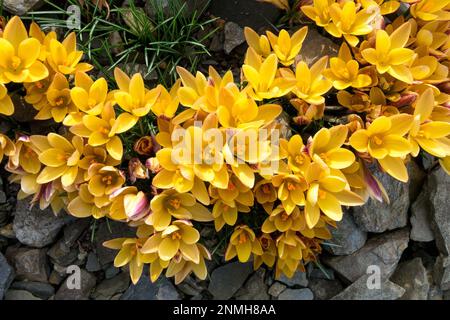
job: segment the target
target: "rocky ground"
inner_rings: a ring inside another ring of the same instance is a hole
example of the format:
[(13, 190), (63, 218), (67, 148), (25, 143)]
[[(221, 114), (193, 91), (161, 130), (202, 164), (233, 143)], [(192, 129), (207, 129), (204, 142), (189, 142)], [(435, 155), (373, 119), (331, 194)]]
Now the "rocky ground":
[[(365, 206), (349, 210), (334, 232), (334, 239), (328, 242), (320, 259), (320, 265), (309, 265), (306, 273), (297, 273), (291, 280), (285, 277), (275, 280), (272, 271), (262, 268), (255, 272), (251, 264), (225, 263), (218, 257), (209, 264), (209, 278), (203, 282), (191, 276), (176, 287), (171, 280), (162, 277), (152, 285), (146, 272), (136, 286), (131, 284), (126, 268), (116, 269), (112, 263), (116, 252), (103, 247), (101, 243), (112, 238), (134, 235), (134, 231), (122, 223), (76, 219), (64, 214), (57, 217), (49, 210), (29, 209), (28, 200), (16, 201), (17, 186), (8, 184), (6, 172), (0, 171), (0, 299), (12, 300), (23, 299), (41, 300), (88, 299), (106, 300), (129, 299), (239, 299), (243, 300), (258, 299), (318, 300), (331, 299), (450, 299), (450, 198), (448, 194), (450, 179), (431, 159), (423, 158), (419, 163), (409, 162), (410, 183), (404, 185), (381, 173), (377, 174), (391, 198), (390, 204), (383, 204), (370, 200)], [(274, 23), (279, 13), (272, 7), (252, 1), (234, 1), (233, 11), (221, 1), (212, 1), (210, 13), (223, 19), (221, 27), (208, 44), (213, 55), (202, 63), (201, 69), (213, 64), (218, 69), (232, 68), (237, 77), (245, 48), (242, 26), (249, 25), (256, 29), (265, 28), (269, 22)], [(338, 46), (311, 27), (301, 55), (308, 63), (326, 54), (335, 54)], [(81, 288), (77, 290), (69, 289), (65, 280), (68, 276), (67, 267), (75, 264), (81, 268)], [(12, 11), (23, 13), (32, 8), (37, 1), (5, 1), (4, 5)], [(381, 284), (376, 290), (367, 287), (374, 267), (380, 272)], [(15, 120), (21, 122), (31, 121), (29, 112), (18, 103)], [(46, 124), (30, 122), (33, 132), (38, 133)], [(11, 128), (0, 122), (0, 131), (5, 132)], [(205, 234), (212, 231), (206, 229), (201, 233)]]

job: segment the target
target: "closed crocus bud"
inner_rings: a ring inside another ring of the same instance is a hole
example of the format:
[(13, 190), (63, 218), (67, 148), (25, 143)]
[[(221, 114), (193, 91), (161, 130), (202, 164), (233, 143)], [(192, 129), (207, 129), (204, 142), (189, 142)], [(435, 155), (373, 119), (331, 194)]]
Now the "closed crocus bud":
[(154, 151), (153, 146), (154, 148), (154, 141), (152, 137), (150, 136), (144, 136), (137, 140), (134, 145), (134, 149), (138, 154), (143, 155), (150, 156)]
[(417, 93), (412, 92), (408, 92), (406, 93), (401, 95), (401, 97), (396, 101), (392, 104), (396, 107), (401, 107), (405, 106), (410, 105), (417, 99), (418, 95)]
[(129, 162), (128, 166), (130, 179), (133, 183), (138, 179), (146, 179), (149, 177), (147, 168), (144, 166), (138, 158), (132, 158)]
[(158, 173), (162, 168), (157, 158), (156, 157), (152, 157), (152, 158), (147, 159), (145, 165), (153, 174)]
[(146, 195), (141, 191), (136, 194), (128, 194), (123, 197), (125, 212), (129, 220), (136, 221), (141, 219), (148, 215), (150, 211), (149, 202)]
[(440, 91), (446, 94), (450, 94), (450, 82), (445, 82), (443, 83), (442, 83), (437, 86)]

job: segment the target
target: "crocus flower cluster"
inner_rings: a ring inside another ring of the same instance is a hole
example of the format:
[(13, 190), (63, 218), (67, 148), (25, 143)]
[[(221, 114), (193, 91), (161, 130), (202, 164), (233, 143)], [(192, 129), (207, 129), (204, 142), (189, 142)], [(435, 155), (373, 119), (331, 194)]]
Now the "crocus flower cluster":
[[(234, 79), (231, 70), (222, 75), (210, 66), (208, 74), (177, 68), (179, 79), (170, 89), (160, 85), (149, 89), (140, 74), (128, 75), (119, 69), (114, 72), (117, 89), (111, 90), (104, 78), (94, 79), (87, 74), (93, 67), (80, 61), (84, 53), (77, 51), (74, 33), (60, 42), (54, 32), (44, 33), (33, 23), (28, 32), (17, 16), (8, 21), (0, 41), (0, 113), (11, 115), (15, 109), (8, 91), (9, 83), (24, 83), (25, 99), (37, 112), (36, 119), (52, 119), (66, 130), (45, 135), (17, 134), (15, 138), (0, 135), (0, 158), (7, 157), (6, 169), (12, 173), (10, 180), (21, 184), (19, 198), (32, 197), (31, 202), (43, 208), (51, 206), (56, 214), (62, 209), (74, 216), (112, 219), (136, 227), (136, 237), (113, 239), (104, 243), (106, 247), (119, 250), (114, 262), (117, 267), (128, 265), (132, 282), (138, 282), (145, 265), (149, 265), (151, 281), (155, 281), (162, 273), (180, 283), (191, 273), (204, 280), (207, 275), (206, 260), (211, 259), (211, 250), (222, 252), (225, 260), (253, 261), (255, 269), (263, 265), (274, 269), (277, 277), (283, 274), (289, 277), (317, 258), (324, 240), (331, 238), (331, 231), (342, 218), (346, 207), (363, 205), (369, 197), (382, 201), (386, 198), (384, 188), (372, 173), (380, 170), (403, 182), (409, 181), (405, 163), (423, 152), (437, 158), (445, 171), (450, 174), (449, 21), (449, 1), (410, 1), (409, 16), (403, 15), (392, 21), (383, 16), (399, 11), (400, 1), (359, 0), (355, 1), (313, 0), (299, 8), (315, 24), (342, 42), (337, 57), (320, 57), (310, 65), (298, 58), (309, 27), (261, 35), (245, 27), (245, 36), (248, 44), (240, 79)], [(225, 238), (225, 247), (209, 248), (201, 235), (203, 225), (209, 225)], [(331, 122), (324, 115), (338, 104), (344, 111), (338, 122)], [(124, 154), (124, 141), (131, 138), (134, 154)], [(275, 1), (280, 8), (288, 6), (287, 1)], [(141, 136), (129, 132), (139, 127)], [(290, 116), (290, 128), (282, 119)]]

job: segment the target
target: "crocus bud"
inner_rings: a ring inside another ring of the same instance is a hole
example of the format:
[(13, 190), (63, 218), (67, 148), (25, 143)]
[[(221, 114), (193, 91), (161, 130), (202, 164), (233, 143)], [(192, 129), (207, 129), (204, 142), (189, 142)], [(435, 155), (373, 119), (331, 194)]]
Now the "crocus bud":
[(133, 183), (138, 179), (145, 179), (149, 178), (148, 171), (147, 169), (141, 162), (138, 158), (132, 158), (129, 162), (129, 167), (128, 165), (129, 172), (129, 176), (132, 183)]
[(144, 136), (137, 140), (134, 145), (134, 149), (138, 154), (143, 155), (150, 156), (153, 152), (154, 143), (153, 142), (153, 138), (150, 136)]
[(149, 202), (146, 195), (141, 191), (136, 194), (126, 194), (123, 199), (125, 212), (129, 220), (135, 221), (139, 220), (143, 218), (149, 214)]
[(162, 167), (161, 167), (159, 162), (157, 158), (156, 157), (152, 157), (152, 158), (147, 159), (145, 165), (150, 171), (150, 172), (154, 173), (154, 174), (159, 172), (160, 171)]

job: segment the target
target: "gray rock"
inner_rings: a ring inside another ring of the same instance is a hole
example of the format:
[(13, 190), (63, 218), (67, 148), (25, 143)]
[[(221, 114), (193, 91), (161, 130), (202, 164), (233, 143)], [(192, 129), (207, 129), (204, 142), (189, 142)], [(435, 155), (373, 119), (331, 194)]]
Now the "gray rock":
[(2, 300), (4, 296), (5, 293), (9, 287), (14, 278), (14, 272), (13, 268), (9, 265), (6, 259), (0, 251), (0, 300)]
[(214, 299), (219, 300), (226, 300), (232, 297), (236, 292), (240, 288), (241, 288), (245, 281), (252, 272), (252, 263), (247, 263), (233, 262), (217, 268), (212, 272), (211, 276), (211, 280), (208, 287), (209, 292), (213, 295)]
[(242, 290), (241, 294), (236, 295), (236, 299), (241, 300), (268, 300), (269, 296), (267, 292), (267, 286), (264, 281), (265, 271), (264, 269), (260, 268), (247, 280)]
[(314, 27), (308, 27), (308, 33), (304, 41), (298, 58), (302, 61), (305, 61), (306, 64), (310, 66), (315, 62), (322, 57), (326, 55), (330, 56), (337, 56), (339, 46), (333, 42), (330, 38), (322, 36)]
[(408, 247), (409, 233), (407, 229), (403, 229), (375, 236), (366, 242), (364, 247), (352, 254), (347, 256), (329, 257), (324, 257), (323, 261), (350, 282), (354, 282), (362, 276), (366, 274), (369, 266), (374, 265), (379, 267), (383, 278), (388, 278), (394, 272), (397, 265), (404, 250)]
[(55, 243), (49, 250), (47, 253), (49, 257), (50, 257), (52, 262), (62, 266), (68, 266), (74, 263), (77, 259), (78, 254), (78, 250), (74, 248), (68, 247), (65, 243), (63, 239), (61, 239)]
[(91, 297), (97, 300), (108, 300), (112, 298), (115, 294), (123, 292), (129, 287), (130, 281), (130, 277), (128, 273), (123, 272), (111, 279), (107, 279), (101, 282), (96, 288)]
[(279, 279), (276, 279), (282, 283), (283, 283), (289, 287), (299, 286), (303, 287), (307, 287), (308, 285), (308, 280), (305, 272), (297, 271), (293, 276), (292, 278), (289, 278), (285, 275), (283, 273)]
[(121, 296), (120, 300), (176, 300), (180, 299), (180, 296), (171, 282), (166, 278), (162, 276), (154, 283), (151, 282), (147, 273), (149, 272), (144, 272), (140, 279), (136, 285), (132, 284), (130, 286), (125, 293)]
[(422, 191), (423, 189), (424, 181), (425, 183), (427, 177), (427, 173), (423, 171), (423, 169), (413, 160), (407, 164), (408, 173), (409, 177), (409, 194), (410, 202), (411, 202), (415, 201)]
[(225, 37), (224, 46), (224, 50), (226, 54), (230, 54), (232, 50), (239, 46), (240, 45), (245, 42), (244, 31), (239, 25), (233, 22), (227, 22), (224, 27), (224, 33)]
[(106, 279), (110, 279), (117, 275), (120, 271), (120, 269), (115, 267), (116, 266), (112, 265), (106, 269), (105, 272), (105, 277)]
[(367, 281), (368, 280), (366, 275), (364, 275), (340, 293), (332, 298), (332, 300), (395, 300), (400, 298), (405, 293), (405, 289), (392, 282), (388, 280), (382, 283), (379, 288), (369, 288)]
[(428, 300), (435, 300), (440, 301), (438, 300), (443, 300), (444, 296), (443, 296), (444, 294), (441, 289), (437, 286), (435, 285), (431, 285), (428, 295)]
[(94, 252), (90, 252), (88, 255), (86, 265), (86, 270), (90, 272), (96, 272), (100, 270), (101, 270), (101, 266), (98, 260), (97, 256)]
[(315, 300), (327, 300), (331, 298), (344, 290), (343, 285), (337, 280), (315, 279), (310, 279), (308, 287), (313, 292)]
[(36, 297), (42, 299), (48, 299), (55, 294), (55, 290), (53, 286), (47, 283), (36, 282), (32, 281), (18, 281), (20, 282), (15, 282), (11, 285), (11, 289), (28, 291)]
[(135, 230), (123, 222), (111, 221), (106, 222), (102, 221), (99, 225), (98, 229), (95, 234), (96, 252), (99, 262), (102, 267), (108, 267), (107, 265), (112, 262), (117, 254), (117, 250), (109, 249), (103, 246), (103, 242), (113, 239), (123, 237), (135, 237)]
[(192, 276), (188, 276), (183, 282), (177, 285), (177, 289), (178, 289), (183, 293), (190, 296), (195, 296), (200, 295), (205, 288), (200, 285), (199, 281), (195, 280)]
[(410, 220), (411, 224), (411, 231), (410, 238), (415, 241), (422, 242), (428, 242), (434, 240), (434, 235), (433, 231), (431, 227), (431, 216), (430, 218), (431, 205), (428, 193), (424, 191), (417, 198), (411, 207), (411, 216)]
[(11, 289), (7, 291), (5, 295), (5, 300), (43, 300), (35, 296), (31, 293), (27, 291), (23, 290), (19, 290)]
[(334, 255), (346, 255), (351, 254), (363, 247), (367, 239), (367, 233), (359, 228), (355, 223), (353, 218), (350, 213), (347, 212), (343, 217), (341, 221), (337, 223), (337, 228), (330, 228), (333, 238), (326, 241), (333, 245), (324, 245), (325, 249)]
[(441, 255), (437, 259), (434, 267), (433, 274), (433, 278), (436, 285), (443, 291), (450, 290), (450, 257), (445, 257)]
[(353, 216), (357, 224), (365, 231), (379, 233), (384, 232), (388, 230), (392, 230), (406, 226), (408, 221), (409, 197), (409, 187), (407, 183), (400, 182), (389, 175), (378, 170), (374, 170), (374, 174), (385, 188), (389, 197), (390, 203), (382, 202), (369, 198), (366, 204), (362, 206), (353, 208)]
[(426, 300), (430, 286), (428, 281), (427, 272), (424, 266), (423, 266), (421, 258), (418, 257), (408, 261), (400, 263), (390, 280), (395, 283), (402, 287), (406, 290), (405, 294), (401, 298), (401, 300)]
[(436, 240), (436, 244), (441, 253), (447, 256), (450, 255), (450, 216), (449, 212), (450, 204), (450, 198), (448, 193), (450, 189), (450, 176), (445, 173), (441, 167), (439, 170), (435, 170), (429, 175), (427, 183), (431, 206), (432, 226)]
[(15, 248), (9, 247), (6, 253), (7, 258), (12, 264), (15, 270), (16, 275), (16, 279), (21, 280), (25, 280), (41, 282), (48, 282), (49, 267), (46, 254), (46, 249)]
[(3, 7), (8, 11), (16, 15), (23, 15), (27, 13), (32, 10), (37, 9), (41, 6), (44, 1), (42, 0), (3, 0)]
[(18, 240), (23, 244), (34, 247), (41, 248), (51, 243), (53, 243), (61, 229), (69, 219), (66, 214), (61, 213), (57, 216), (55, 216), (50, 208), (42, 210), (35, 206), (30, 209), (29, 200), (25, 199), (17, 201), (17, 202), (13, 224), (13, 229)]
[(90, 225), (92, 220), (89, 218), (85, 218), (83, 219), (77, 219), (73, 222), (69, 224), (66, 225), (63, 230), (63, 235), (62, 239), (64, 243), (67, 247), (72, 247), (82, 235)]
[(309, 289), (308, 288), (302, 289), (292, 289), (288, 288), (282, 292), (278, 297), (278, 300), (313, 300), (314, 298), (313, 292)]
[(229, 1), (217, 0), (211, 0), (210, 6), (207, 11), (216, 16), (229, 21), (233, 21), (237, 23), (242, 27), (248, 26), (256, 30), (262, 28), (266, 28), (271, 24), (275, 25), (278, 21), (279, 16), (282, 14), (282, 11), (270, 4), (252, 0), (244, 0), (234, 1), (231, 5)]
[(274, 282), (270, 287), (268, 291), (269, 294), (274, 297), (278, 297), (287, 287), (287, 286), (279, 282)]
[(75, 289), (69, 288), (68, 283), (71, 280), (68, 278), (63, 282), (61, 286), (58, 290), (55, 296), (55, 300), (88, 300), (91, 292), (94, 287), (96, 283), (96, 277), (82, 268), (80, 271), (80, 289)]

